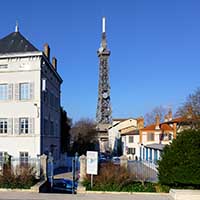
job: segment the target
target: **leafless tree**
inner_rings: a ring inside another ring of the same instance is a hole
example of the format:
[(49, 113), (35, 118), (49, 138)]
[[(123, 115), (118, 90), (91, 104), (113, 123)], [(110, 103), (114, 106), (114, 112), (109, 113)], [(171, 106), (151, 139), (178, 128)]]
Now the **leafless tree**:
[(71, 133), (72, 145), (72, 149), (71, 149), (73, 153), (78, 152), (80, 156), (80, 154), (85, 154), (87, 150), (94, 150), (96, 146), (97, 142), (97, 139), (96, 124), (93, 120), (84, 118), (78, 121), (72, 126)]
[(155, 107), (153, 110), (145, 114), (145, 124), (147, 125), (151, 124), (155, 124), (155, 119), (157, 115), (160, 117), (160, 121), (163, 121), (164, 120), (164, 116), (165, 116), (168, 110), (166, 110), (168, 109), (164, 107), (160, 105), (160, 106)]
[(197, 88), (195, 92), (191, 94), (187, 97), (186, 102), (184, 102), (182, 106), (181, 106), (177, 109), (176, 116), (189, 117), (193, 117), (191, 116), (198, 118), (200, 117), (200, 88)]

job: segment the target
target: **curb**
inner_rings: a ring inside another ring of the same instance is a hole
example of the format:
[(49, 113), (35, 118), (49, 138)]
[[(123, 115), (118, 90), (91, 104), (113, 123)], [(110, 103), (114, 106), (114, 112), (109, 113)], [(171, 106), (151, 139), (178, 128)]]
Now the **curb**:
[(118, 195), (122, 194), (137, 195), (145, 195), (143, 194), (148, 195), (164, 195), (169, 196), (169, 193), (163, 193), (147, 192), (119, 192), (103, 191), (88, 191), (81, 190), (77, 191), (77, 194), (114, 194)]

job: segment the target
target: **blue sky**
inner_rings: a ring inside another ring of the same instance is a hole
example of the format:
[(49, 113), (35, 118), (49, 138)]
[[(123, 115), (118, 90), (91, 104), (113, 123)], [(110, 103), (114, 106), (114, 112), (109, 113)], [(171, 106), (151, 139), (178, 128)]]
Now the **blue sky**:
[(111, 51), (110, 62), (111, 101), (112, 103), (113, 117), (136, 117), (144, 115), (156, 106), (161, 105), (165, 107), (171, 106), (174, 110), (185, 101), (186, 96), (194, 91), (200, 84), (200, 1), (196, 0), (99, 0), (28, 0), (13, 1), (11, 0), (1, 0), (0, 25), (0, 38), (14, 31), (15, 22), (18, 20), (21, 33), (38, 48), (42, 51), (44, 42), (48, 42), (51, 48), (51, 56), (56, 56), (58, 60), (58, 70), (64, 81), (62, 87), (62, 104), (70, 117), (75, 121), (84, 117), (95, 118), (97, 101), (98, 77), (98, 59), (96, 51), (99, 48), (101, 36), (101, 17), (106, 15), (106, 28), (108, 45)]

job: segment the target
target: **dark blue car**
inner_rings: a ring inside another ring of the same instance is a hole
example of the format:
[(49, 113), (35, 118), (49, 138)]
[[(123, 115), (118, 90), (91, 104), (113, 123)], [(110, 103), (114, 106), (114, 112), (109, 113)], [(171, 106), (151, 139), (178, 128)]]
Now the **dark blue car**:
[[(53, 192), (69, 193), (72, 193), (73, 191), (73, 181), (68, 179), (54, 179), (53, 182)], [(74, 192), (76, 192), (78, 184), (77, 183), (76, 181), (74, 184)]]

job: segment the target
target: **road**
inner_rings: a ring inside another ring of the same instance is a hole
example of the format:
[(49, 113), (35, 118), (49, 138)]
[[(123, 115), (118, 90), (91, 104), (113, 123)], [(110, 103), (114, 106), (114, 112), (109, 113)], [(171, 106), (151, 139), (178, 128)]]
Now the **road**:
[(41, 193), (21, 192), (0, 192), (0, 200), (106, 200), (119, 200), (123, 199), (128, 200), (172, 200), (170, 196), (167, 194), (161, 195), (163, 194), (130, 194), (82, 194), (73, 195), (69, 194), (53, 194)]

